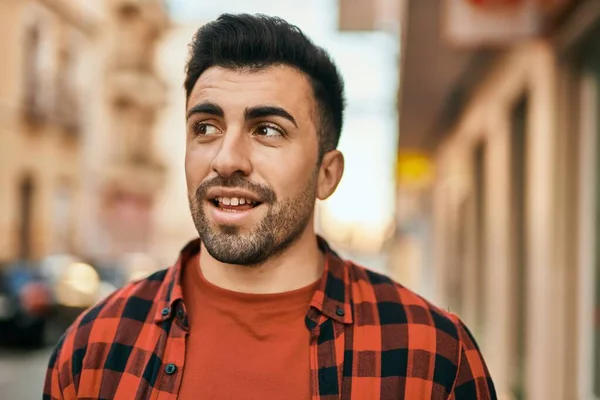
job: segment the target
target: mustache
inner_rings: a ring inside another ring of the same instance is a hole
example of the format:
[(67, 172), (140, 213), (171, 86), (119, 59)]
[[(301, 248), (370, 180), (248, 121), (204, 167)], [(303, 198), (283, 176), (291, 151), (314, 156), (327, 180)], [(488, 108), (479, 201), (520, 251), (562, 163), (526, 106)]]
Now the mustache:
[(195, 195), (197, 199), (201, 199), (206, 198), (209, 189), (215, 187), (221, 187), (242, 189), (255, 193), (262, 203), (273, 204), (277, 201), (277, 197), (274, 191), (268, 186), (255, 183), (247, 179), (240, 175), (235, 174), (229, 177), (216, 176), (202, 183), (197, 189)]

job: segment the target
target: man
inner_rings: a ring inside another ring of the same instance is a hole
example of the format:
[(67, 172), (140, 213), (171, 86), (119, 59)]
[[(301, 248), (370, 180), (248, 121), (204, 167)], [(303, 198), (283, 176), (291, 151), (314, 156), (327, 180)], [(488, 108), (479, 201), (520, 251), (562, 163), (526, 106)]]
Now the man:
[(343, 82), (326, 52), (309, 41), (300, 30), (282, 20), (265, 16), (225, 15), (199, 29), (191, 45), (185, 83), (187, 102), (187, 139), (185, 164), (190, 210), (200, 237), (184, 247), (175, 266), (125, 287), (81, 316), (60, 342), (51, 358), (45, 388), (46, 399), (494, 399), (496, 394), (485, 364), (470, 332), (455, 315), (442, 311), (389, 279), (339, 258), (315, 232), (313, 222), (315, 200), (330, 197), (342, 177), (344, 158), (337, 149), (344, 107)]

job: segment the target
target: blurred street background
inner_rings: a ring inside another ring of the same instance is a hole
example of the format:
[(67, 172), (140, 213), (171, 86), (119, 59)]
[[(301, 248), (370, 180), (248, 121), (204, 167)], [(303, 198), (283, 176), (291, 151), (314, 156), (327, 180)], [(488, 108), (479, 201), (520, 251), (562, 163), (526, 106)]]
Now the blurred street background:
[(343, 255), (388, 275), (442, 307), (460, 315), (474, 333), (488, 363), (501, 399), (584, 400), (600, 398), (600, 63), (600, 0), (167, 0), (0, 0), (0, 400), (39, 399), (51, 346), (78, 314), (122, 285), (172, 264), (182, 246), (197, 235), (189, 213), (183, 167), (185, 134), (183, 78), (188, 43), (197, 28), (226, 11), (277, 15), (298, 26), (332, 54), (346, 81), (348, 104), (340, 147), (347, 159), (343, 181), (333, 197), (317, 205), (318, 231)]

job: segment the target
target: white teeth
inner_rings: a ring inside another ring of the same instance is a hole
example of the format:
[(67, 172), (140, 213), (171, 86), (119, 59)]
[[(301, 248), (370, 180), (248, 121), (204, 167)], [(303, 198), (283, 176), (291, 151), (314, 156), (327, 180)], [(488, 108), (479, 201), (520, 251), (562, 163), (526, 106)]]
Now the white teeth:
[(216, 200), (220, 203), (226, 205), (236, 206), (245, 204), (252, 205), (254, 204), (254, 202), (248, 199), (244, 198), (234, 198), (218, 197)]

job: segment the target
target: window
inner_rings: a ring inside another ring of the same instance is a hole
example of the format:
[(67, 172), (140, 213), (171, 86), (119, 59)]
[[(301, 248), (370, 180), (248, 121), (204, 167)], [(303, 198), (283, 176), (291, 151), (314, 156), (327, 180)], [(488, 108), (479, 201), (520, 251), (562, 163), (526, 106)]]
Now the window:
[(470, 221), (469, 214), (472, 207), (472, 197), (469, 195), (459, 203), (457, 213), (456, 244), (455, 272), (458, 280), (458, 287), (456, 295), (457, 307), (457, 312), (461, 314), (465, 313), (466, 301), (465, 302), (466, 292), (465, 290), (468, 277), (467, 272), (469, 261), (470, 239), (469, 235), (471, 226)]
[(65, 131), (72, 133), (78, 132), (80, 128), (79, 120), (80, 116), (79, 104), (77, 94), (77, 89), (75, 80), (77, 76), (75, 68), (75, 54), (74, 47), (72, 44), (62, 49), (59, 56), (59, 63), (56, 78), (57, 93), (56, 112), (59, 122)]
[(129, 22), (137, 18), (140, 14), (140, 9), (137, 5), (126, 2), (124, 4), (120, 5), (118, 9), (118, 15), (123, 22)]
[(482, 332), (484, 328), (484, 317), (486, 310), (486, 241), (486, 186), (485, 171), (487, 163), (486, 158), (486, 143), (482, 142), (475, 147), (473, 158), (474, 177), (475, 237), (474, 283), (475, 311), (475, 322), (474, 329), (478, 338), (483, 337)]
[(510, 234), (512, 253), (512, 260), (511, 283), (514, 289), (509, 297), (511, 313), (513, 319), (512, 328), (512, 363), (510, 370), (511, 388), (516, 399), (525, 399), (526, 365), (527, 317), (528, 313), (526, 297), (527, 289), (527, 247), (527, 223), (528, 219), (527, 206), (527, 123), (528, 101), (527, 97), (523, 97), (515, 104), (511, 114), (510, 156), (511, 202), (511, 227)]
[(28, 119), (33, 122), (37, 122), (43, 118), (42, 86), (40, 70), (41, 46), (41, 36), (39, 24), (33, 24), (27, 30), (25, 34), (24, 51), (24, 98), (23, 98), (25, 114)]
[(62, 179), (58, 183), (54, 191), (52, 217), (53, 225), (52, 240), (53, 244), (52, 248), (52, 252), (56, 254), (67, 253), (71, 252), (72, 248), (72, 240), (73, 208), (72, 189), (70, 184), (66, 179)]
[(447, 203), (446, 208), (446, 230), (445, 234), (447, 271), (447, 279), (448, 301), (449, 310), (464, 317), (465, 307), (465, 299), (468, 259), (469, 209), (472, 202), (468, 195), (459, 194), (456, 190), (451, 190), (448, 194), (446, 198)]
[[(599, 176), (597, 173), (595, 185), (595, 214), (594, 218), (595, 226), (595, 280), (594, 284), (595, 288), (593, 321), (594, 325), (594, 373), (593, 377), (594, 387), (594, 395), (600, 399), (600, 181)], [(597, 164), (596, 169), (600, 168), (600, 162), (598, 162), (598, 156), (600, 152), (598, 136), (600, 136), (600, 125), (598, 119), (598, 115), (600, 115), (600, 81), (600, 61), (595, 67), (595, 97), (593, 105), (595, 111), (596, 159)]]
[(580, 201), (579, 222), (580, 237), (579, 244), (579, 254), (580, 272), (578, 293), (581, 309), (579, 363), (580, 385), (579, 389), (585, 398), (600, 399), (600, 175), (598, 169), (600, 165), (599, 155), (600, 149), (600, 25), (577, 50), (579, 57), (579, 106), (580, 143), (579, 147), (580, 159), (580, 178), (579, 182), (581, 197)]
[[(594, 245), (593, 250), (595, 253), (593, 259), (594, 277), (593, 316), (593, 361), (593, 392), (596, 397), (600, 399), (600, 175), (596, 172), (593, 186), (595, 193), (593, 194), (595, 203), (593, 207), (591, 218), (594, 223), (593, 242)], [(587, 77), (587, 94), (581, 107), (587, 109), (587, 126), (594, 138), (593, 142), (595, 155), (594, 159), (595, 163), (594, 167), (597, 172), (600, 167), (600, 160), (597, 159), (600, 154), (600, 123), (599, 119), (600, 111), (600, 57), (598, 53), (600, 50), (600, 41), (596, 42), (594, 47), (589, 47), (585, 53), (586, 60), (584, 66)]]
[(18, 205), (20, 210), (19, 215), (19, 227), (18, 231), (19, 239), (18, 241), (19, 245), (19, 258), (26, 260), (32, 258), (32, 237), (33, 213), (35, 189), (33, 178), (28, 174), (23, 177), (19, 183), (18, 198)]

